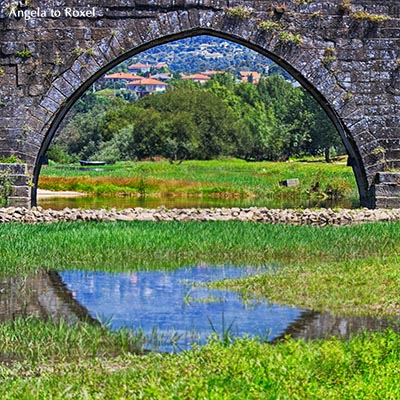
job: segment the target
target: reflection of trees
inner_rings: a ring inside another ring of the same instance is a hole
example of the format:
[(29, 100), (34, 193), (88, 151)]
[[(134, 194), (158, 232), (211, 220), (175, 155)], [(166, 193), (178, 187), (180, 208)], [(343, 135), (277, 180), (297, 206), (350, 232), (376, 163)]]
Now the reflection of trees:
[(279, 340), (288, 335), (296, 339), (302, 338), (307, 340), (320, 339), (325, 339), (333, 336), (347, 339), (354, 334), (366, 331), (381, 331), (389, 327), (397, 331), (400, 324), (399, 318), (381, 318), (365, 315), (357, 316), (353, 315), (345, 316), (338, 316), (327, 312), (322, 313), (311, 311), (305, 311), (301, 317), (288, 326), (284, 333), (275, 340)]
[(63, 283), (57, 272), (53, 271), (49, 272), (41, 272), (31, 276), (25, 277), (0, 278), (0, 321), (4, 322), (19, 317), (33, 316), (45, 319), (49, 319), (55, 321), (63, 320), (70, 324), (83, 320), (92, 322), (96, 322), (88, 313), (86, 309), (75, 300), (72, 294)]

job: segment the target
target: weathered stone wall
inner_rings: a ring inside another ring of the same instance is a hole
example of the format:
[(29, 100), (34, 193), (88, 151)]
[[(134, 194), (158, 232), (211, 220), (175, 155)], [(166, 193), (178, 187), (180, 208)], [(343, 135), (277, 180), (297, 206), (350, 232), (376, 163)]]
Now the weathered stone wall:
[[(353, 0), (347, 3), (342, 0), (311, 1), (287, 0), (283, 1), (255, 0), (117, 0), (113, 1), (93, 0), (90, 7), (78, 0), (67, 1), (69, 7), (88, 14), (77, 18), (65, 17), (66, 2), (49, 0), (31, 0), (29, 7), (21, 5), (18, 10), (30, 11), (37, 9), (47, 15), (28, 19), (11, 17), (6, 5), (18, 1), (0, 1), (0, 157), (15, 154), (28, 164), (35, 185), (40, 171), (40, 160), (61, 120), (73, 103), (93, 81), (119, 62), (150, 47), (175, 39), (200, 34), (212, 34), (242, 43), (268, 56), (292, 73), (318, 100), (334, 120), (349, 153), (359, 188), (362, 204), (371, 207), (376, 206), (374, 184), (377, 172), (400, 169), (400, 115), (398, 108), (400, 97), (400, 6), (397, 0), (374, 1), (370, 0)], [(399, 191), (393, 190), (391, 204), (400, 205)], [(54, 16), (54, 11), (60, 11), (61, 17)], [(94, 6), (94, 17), (88, 15)], [(388, 195), (380, 193), (383, 200)]]
[(0, 164), (0, 174), (4, 174), (5, 179), (7, 179), (11, 187), (11, 192), (3, 197), (5, 198), (0, 198), (3, 201), (7, 204), (11, 204), (17, 206), (29, 206), (31, 198), (31, 179), (29, 178), (28, 165), (26, 164)]

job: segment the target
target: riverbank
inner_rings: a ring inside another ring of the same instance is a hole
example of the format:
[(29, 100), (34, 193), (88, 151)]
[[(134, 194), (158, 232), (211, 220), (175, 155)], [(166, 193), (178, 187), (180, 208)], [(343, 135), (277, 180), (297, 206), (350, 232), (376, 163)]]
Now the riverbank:
[[(288, 340), (272, 345), (251, 340), (241, 340), (228, 344), (214, 338), (207, 346), (178, 354), (162, 354), (134, 355), (134, 345), (137, 338), (130, 330), (122, 330), (116, 334), (98, 326), (93, 327), (83, 323), (70, 327), (64, 321), (59, 324), (31, 319), (19, 319), (1, 324), (0, 368), (2, 376), (0, 398), (19, 399), (35, 396), (45, 399), (84, 398), (142, 398), (151, 399), (194, 398), (227, 399), (263, 397), (268, 398), (365, 398), (365, 392), (372, 399), (397, 398), (399, 383), (399, 335), (393, 332), (359, 334), (348, 341), (333, 339), (318, 341)], [(140, 270), (162, 270), (187, 265), (251, 265), (278, 266), (262, 276), (237, 282), (224, 282), (223, 286), (234, 287), (246, 295), (260, 295), (275, 303), (301, 306), (305, 308), (343, 313), (399, 315), (400, 307), (398, 284), (400, 276), (400, 223), (375, 223), (341, 227), (294, 226), (279, 224), (228, 222), (86, 222), (43, 224), (0, 224), (1, 272), (9, 276), (51, 270), (89, 270), (133, 273)]]
[(369, 222), (394, 221), (400, 221), (400, 209), (394, 209), (390, 210), (382, 209), (371, 210), (367, 209), (341, 209), (337, 210), (327, 209), (304, 210), (282, 209), (271, 209), (260, 207), (238, 208), (207, 208), (201, 209), (191, 208), (183, 209), (159, 207), (154, 209), (136, 208), (130, 208), (121, 210), (113, 209), (73, 209), (67, 208), (60, 210), (44, 209), (40, 207), (35, 207), (30, 209), (21, 207), (0, 208), (0, 223), (18, 222), (23, 223), (44, 223), (78, 221), (100, 221), (104, 222), (125, 221), (222, 221), (232, 221), (253, 222), (273, 224), (328, 226), (326, 225), (340, 226), (351, 225)]
[(72, 191), (56, 191), (41, 189), (37, 189), (37, 196), (38, 200), (42, 199), (63, 198), (68, 198), (83, 197), (87, 195), (88, 194), (80, 192)]

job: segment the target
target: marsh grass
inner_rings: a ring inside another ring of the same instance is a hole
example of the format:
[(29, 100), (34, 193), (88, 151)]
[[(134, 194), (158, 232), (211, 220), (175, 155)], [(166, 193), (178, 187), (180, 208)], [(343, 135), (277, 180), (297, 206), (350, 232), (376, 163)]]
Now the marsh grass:
[(100, 269), (108, 271), (117, 271), (162, 268), (177, 268), (183, 265), (204, 261), (209, 263), (241, 265), (250, 263), (256, 265), (307, 265), (311, 263), (344, 262), (376, 256), (398, 255), (400, 247), (398, 237), (400, 230), (400, 223), (383, 223), (369, 224), (347, 227), (316, 227), (260, 224), (234, 221), (224, 222), (137, 222), (86, 222), (43, 224), (30, 225), (24, 224), (0, 224), (0, 237), (1, 271), (25, 271), (39, 269)]
[[(108, 342), (122, 348), (114, 355), (98, 348), (89, 351), (80, 347), (85, 341), (89, 342), (88, 333), (83, 330), (62, 326), (62, 336), (58, 325), (37, 321), (36, 325), (16, 321), (17, 325), (8, 324), (0, 327), (2, 332), (13, 329), (5, 335), (14, 335), (18, 326), (22, 344), (12, 339), (13, 345), (21, 346), (21, 359), (11, 364), (0, 364), (0, 398), (5, 399), (63, 399), (67, 398), (132, 399), (257, 399), (261, 398), (314, 399), (345, 399), (349, 398), (372, 399), (397, 399), (400, 382), (400, 336), (389, 330), (381, 333), (362, 334), (347, 341), (332, 339), (325, 341), (307, 342), (288, 339), (271, 346), (254, 339), (239, 339), (231, 343), (226, 343), (214, 337), (206, 346), (177, 354), (166, 354), (152, 353), (142, 356), (127, 352), (118, 340), (117, 335), (106, 334)], [(38, 331), (38, 335), (30, 334), (34, 325)], [(35, 355), (29, 352), (29, 347), (37, 348)], [(69, 357), (63, 357), (64, 352), (69, 353)]]
[(379, 223), (345, 227), (324, 227), (273, 225), (230, 221), (226, 222), (163, 222), (102, 223), (86, 222), (28, 225), (14, 224), (0, 224), (0, 273), (7, 275), (18, 273), (25, 274), (40, 270), (62, 270), (66, 269), (99, 270), (113, 272), (148, 270), (165, 270), (203, 263), (218, 265), (226, 264), (275, 267), (260, 276), (225, 282), (221, 284), (242, 291), (243, 295), (255, 293), (277, 303), (289, 304), (312, 309), (339, 312), (373, 313), (392, 314), (400, 311), (400, 297), (398, 293), (398, 285), (400, 281), (400, 223)]
[[(146, 186), (146, 195), (155, 196), (190, 196), (226, 198), (275, 196), (282, 197), (327, 195), (357, 197), (357, 190), (353, 170), (344, 164), (328, 164), (316, 161), (312, 162), (292, 162), (288, 163), (270, 162), (257, 162), (251, 163), (235, 159), (228, 160), (194, 161), (186, 161), (180, 165), (171, 164), (166, 161), (152, 162), (126, 162), (108, 166), (99, 171), (87, 169), (83, 171), (79, 168), (67, 166), (48, 166), (43, 168), (39, 183), (40, 188), (51, 190), (71, 190), (87, 192), (92, 195), (140, 195), (140, 184), (143, 179)], [(300, 179), (300, 186), (293, 188), (285, 188), (279, 185), (280, 180), (296, 178)], [(142, 171), (146, 171), (145, 178)]]
[[(207, 345), (177, 354), (138, 354), (145, 340), (143, 333), (124, 330), (114, 332), (83, 322), (73, 325), (20, 318), (0, 325), (0, 399), (64, 399), (68, 398), (131, 399), (256, 399), (260, 398), (283, 399), (398, 399), (400, 383), (400, 336), (392, 331), (360, 334), (347, 341), (335, 339), (307, 342), (288, 339), (272, 345), (250, 338), (232, 340), (230, 321), (226, 321), (222, 330), (212, 337)], [(180, 223), (135, 222), (131, 223), (64, 223), (45, 225), (0, 224), (1, 274), (26, 273), (43, 269), (99, 269), (109, 271), (148, 269), (169, 269), (202, 262), (275, 266), (262, 275), (221, 284), (242, 290), (245, 295), (257, 293), (274, 301), (307, 305), (316, 309), (387, 314), (399, 312), (400, 256), (399, 223), (368, 224), (341, 228), (273, 225), (234, 222)], [(155, 331), (150, 339), (156, 344), (160, 339)]]

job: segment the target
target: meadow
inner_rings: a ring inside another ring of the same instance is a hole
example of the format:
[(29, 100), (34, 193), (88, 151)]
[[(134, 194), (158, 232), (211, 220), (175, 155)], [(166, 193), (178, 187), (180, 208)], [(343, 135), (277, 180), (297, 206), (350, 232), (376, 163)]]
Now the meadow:
[[(323, 341), (285, 340), (272, 345), (259, 340), (242, 339), (226, 341), (216, 336), (204, 347), (177, 354), (137, 353), (137, 338), (126, 331), (112, 332), (102, 327), (83, 322), (73, 326), (30, 318), (0, 323), (0, 397), (6, 399), (94, 398), (115, 399), (133, 398), (142, 399), (255, 399), (260, 398), (283, 399), (358, 399), (397, 399), (399, 394), (400, 336), (389, 329), (383, 332), (359, 334), (348, 341), (333, 338)], [(134, 271), (140, 269), (167, 269), (203, 262), (215, 264), (264, 265), (275, 267), (258, 277), (219, 284), (241, 290), (243, 294), (264, 296), (275, 302), (343, 313), (386, 315), (398, 315), (400, 308), (398, 285), (400, 278), (399, 244), (400, 223), (369, 224), (347, 227), (324, 227), (271, 225), (233, 222), (181, 223), (170, 222), (162, 223), (143, 222), (125, 223), (82, 223), (33, 224), (0, 224), (1, 275), (7, 276), (51, 269), (99, 269), (109, 271)]]
[[(68, 190), (85, 192), (93, 196), (110, 196), (114, 195), (161, 197), (205, 197), (227, 199), (238, 198), (287, 197), (300, 196), (357, 198), (357, 189), (352, 169), (345, 164), (345, 159), (340, 163), (327, 164), (317, 159), (306, 162), (296, 161), (284, 163), (280, 162), (248, 162), (236, 159), (224, 159), (205, 161), (189, 160), (179, 164), (171, 164), (167, 161), (120, 162), (113, 165), (107, 165), (99, 170), (68, 165), (49, 165), (42, 168), (39, 183), (40, 188), (50, 190)], [(298, 178), (301, 184), (293, 188), (279, 186), (279, 181)]]

